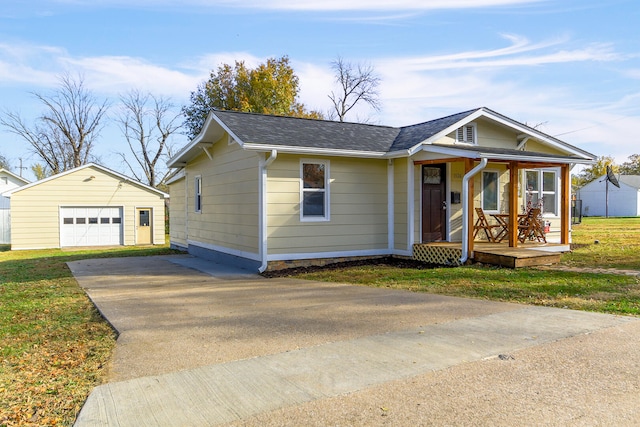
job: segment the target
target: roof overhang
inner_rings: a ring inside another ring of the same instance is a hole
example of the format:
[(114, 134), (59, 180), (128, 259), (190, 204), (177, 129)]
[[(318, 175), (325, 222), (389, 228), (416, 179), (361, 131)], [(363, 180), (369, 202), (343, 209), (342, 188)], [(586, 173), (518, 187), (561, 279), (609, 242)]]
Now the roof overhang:
[(479, 160), (485, 158), (492, 162), (517, 162), (530, 164), (547, 165), (551, 166), (555, 165), (574, 164), (593, 164), (595, 160), (572, 156), (567, 156), (552, 154), (517, 150), (475, 146), (464, 147), (441, 144), (424, 144), (421, 151), (431, 153), (438, 154), (452, 158), (462, 158), (475, 159)]
[(369, 158), (382, 158), (386, 157), (387, 153), (383, 152), (366, 151), (333, 149), (309, 147), (292, 146), (246, 143), (242, 145), (244, 149), (252, 151), (264, 152), (268, 152), (275, 150), (281, 153), (313, 155), (334, 156), (346, 157)]

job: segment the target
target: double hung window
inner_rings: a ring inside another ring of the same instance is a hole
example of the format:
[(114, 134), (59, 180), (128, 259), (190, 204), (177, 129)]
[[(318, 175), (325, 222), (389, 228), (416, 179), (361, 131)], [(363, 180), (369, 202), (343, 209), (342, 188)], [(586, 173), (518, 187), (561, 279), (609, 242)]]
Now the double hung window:
[(302, 221), (325, 221), (329, 220), (329, 161), (311, 161), (303, 160), (301, 163), (300, 207)]

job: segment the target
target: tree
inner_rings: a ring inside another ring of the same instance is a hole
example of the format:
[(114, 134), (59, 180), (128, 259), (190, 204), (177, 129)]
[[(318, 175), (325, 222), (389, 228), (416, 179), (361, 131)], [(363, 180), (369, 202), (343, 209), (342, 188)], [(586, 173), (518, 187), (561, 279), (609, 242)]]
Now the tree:
[(181, 115), (174, 107), (170, 100), (160, 97), (156, 97), (149, 93), (142, 93), (137, 90), (133, 90), (121, 96), (122, 110), (117, 120), (133, 155), (133, 159), (124, 153), (120, 153), (123, 160), (127, 165), (134, 176), (139, 181), (145, 181), (148, 185), (155, 187), (163, 183), (169, 171), (160, 169), (159, 161), (169, 156), (171, 151), (168, 144), (169, 138), (179, 130), (181, 126), (177, 122)]
[(41, 180), (47, 177), (52, 175), (51, 171), (45, 166), (39, 163), (38, 163), (31, 166), (31, 170), (34, 175), (36, 178), (36, 180)]
[(271, 58), (254, 69), (248, 68), (243, 61), (236, 61), (234, 67), (227, 64), (220, 65), (217, 70), (211, 72), (209, 80), (200, 84), (195, 92), (190, 95), (191, 104), (183, 107), (182, 111), (186, 118), (184, 123), (188, 135), (192, 138), (196, 136), (202, 128), (209, 112), (213, 109), (238, 111), (277, 115), (316, 118), (322, 118), (321, 114), (315, 111), (307, 111), (304, 105), (298, 102), (299, 84), (299, 79), (290, 65), (288, 56), (284, 56), (278, 59)]
[(331, 118), (336, 118), (341, 122), (345, 121), (346, 115), (358, 104), (363, 102), (371, 107), (376, 111), (380, 111), (380, 106), (377, 88), (380, 83), (380, 78), (376, 75), (372, 66), (360, 64), (354, 65), (339, 57), (331, 63), (331, 67), (335, 73), (335, 82), (339, 85), (339, 89), (337, 93), (332, 91), (329, 97), (333, 104), (333, 109), (328, 116)]
[(576, 188), (580, 188), (590, 182), (606, 174), (608, 165), (614, 172), (618, 172), (619, 167), (615, 164), (614, 159), (610, 156), (599, 156), (594, 164), (582, 170), (575, 178), (572, 183)]
[(9, 160), (4, 156), (5, 155), (0, 154), (0, 169), (5, 169), (10, 171), (11, 169)]
[(30, 125), (16, 112), (6, 112), (0, 119), (0, 124), (4, 125), (8, 130), (24, 139), (31, 147), (32, 151), (42, 159), (51, 172), (55, 174), (89, 163), (93, 158), (91, 153), (93, 146), (101, 130), (101, 123), (108, 107), (107, 101), (99, 103), (91, 92), (87, 90), (81, 77), (75, 79), (66, 74), (59, 78), (59, 88), (49, 96), (38, 93), (32, 93), (45, 107), (44, 113), (36, 119), (35, 123)]
[(624, 175), (640, 175), (640, 154), (634, 154), (629, 156), (627, 162), (623, 162), (619, 169), (619, 172)]

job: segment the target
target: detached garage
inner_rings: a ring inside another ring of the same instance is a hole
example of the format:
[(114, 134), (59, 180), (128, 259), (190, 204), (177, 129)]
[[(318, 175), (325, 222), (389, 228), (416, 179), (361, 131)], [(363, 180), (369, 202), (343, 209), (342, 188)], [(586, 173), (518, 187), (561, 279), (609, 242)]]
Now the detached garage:
[(11, 198), (11, 249), (37, 249), (67, 247), (165, 244), (165, 201), (170, 196), (165, 193), (96, 164), (89, 164), (33, 183), (14, 190), (7, 195)]

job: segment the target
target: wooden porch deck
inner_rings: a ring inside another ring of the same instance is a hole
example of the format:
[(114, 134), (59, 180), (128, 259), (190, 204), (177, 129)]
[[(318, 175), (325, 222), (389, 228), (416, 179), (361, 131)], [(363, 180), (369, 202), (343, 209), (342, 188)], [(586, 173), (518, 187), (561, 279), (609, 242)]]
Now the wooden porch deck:
[[(474, 242), (474, 249), (471, 257), (471, 261), (512, 268), (546, 265), (559, 263), (561, 253), (571, 250), (568, 245), (549, 243), (527, 242), (520, 244), (517, 248), (509, 247), (506, 242), (498, 243)], [(428, 243), (414, 244), (413, 251), (413, 258), (428, 263), (446, 265), (460, 265), (459, 261), (462, 255), (462, 243), (432, 242)]]

